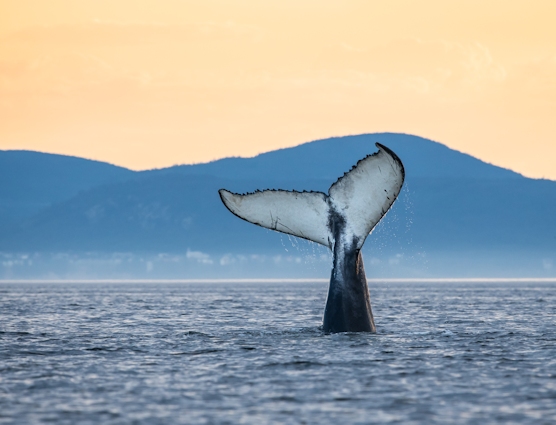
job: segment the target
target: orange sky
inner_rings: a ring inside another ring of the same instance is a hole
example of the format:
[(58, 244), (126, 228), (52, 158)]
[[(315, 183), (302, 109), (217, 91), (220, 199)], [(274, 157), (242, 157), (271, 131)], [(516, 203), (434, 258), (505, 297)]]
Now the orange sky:
[(532, 177), (556, 178), (556, 1), (457, 0), (233, 0), (0, 0), (0, 149), (30, 149), (93, 158), (137, 169), (206, 161), (230, 155), (251, 156), (261, 152), (330, 136), (384, 131), (414, 133)]

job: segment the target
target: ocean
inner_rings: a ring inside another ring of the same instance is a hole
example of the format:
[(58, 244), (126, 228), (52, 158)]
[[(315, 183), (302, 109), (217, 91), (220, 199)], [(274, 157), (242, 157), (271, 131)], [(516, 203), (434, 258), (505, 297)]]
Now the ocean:
[(0, 283), (0, 424), (458, 424), (556, 424), (556, 284), (535, 282), (370, 282), (370, 288), (377, 333), (324, 334), (320, 328), (328, 284), (321, 282), (178, 283), (134, 282), (92, 283)]

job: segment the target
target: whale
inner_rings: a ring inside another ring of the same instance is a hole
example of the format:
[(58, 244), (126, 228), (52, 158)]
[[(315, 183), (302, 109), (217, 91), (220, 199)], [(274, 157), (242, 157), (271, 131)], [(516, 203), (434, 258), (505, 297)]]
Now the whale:
[(262, 227), (308, 240), (325, 246), (331, 250), (333, 259), (332, 269), (323, 319), (323, 332), (328, 333), (351, 332), (376, 332), (369, 291), (361, 250), (366, 238), (390, 209), (400, 193), (405, 177), (405, 171), (402, 162), (394, 152), (380, 143), (376, 143), (377, 151), (360, 160), (347, 172), (329, 187), (328, 194), (313, 191), (259, 190), (251, 193), (239, 194), (223, 189), (219, 190), (220, 198), (227, 209), (239, 218)]

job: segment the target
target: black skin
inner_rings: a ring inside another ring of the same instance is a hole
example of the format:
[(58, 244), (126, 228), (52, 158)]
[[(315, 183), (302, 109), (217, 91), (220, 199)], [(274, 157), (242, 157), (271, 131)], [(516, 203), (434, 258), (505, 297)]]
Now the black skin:
[(345, 227), (345, 220), (338, 214), (334, 212), (330, 216), (329, 225), (335, 237), (333, 249), (333, 265), (327, 301), (324, 314), (323, 329), (325, 333), (352, 332), (376, 332), (371, 306), (369, 291), (360, 249), (357, 249), (359, 239), (345, 241), (343, 231)]

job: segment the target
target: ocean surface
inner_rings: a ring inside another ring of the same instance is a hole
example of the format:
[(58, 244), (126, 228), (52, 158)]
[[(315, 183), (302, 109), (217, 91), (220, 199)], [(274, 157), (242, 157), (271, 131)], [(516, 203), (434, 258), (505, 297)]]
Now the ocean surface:
[(370, 283), (377, 334), (324, 334), (320, 329), (327, 288), (327, 283), (260, 283), (120, 283), (0, 284), (0, 423), (111, 424), (556, 424), (556, 283)]

